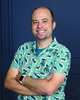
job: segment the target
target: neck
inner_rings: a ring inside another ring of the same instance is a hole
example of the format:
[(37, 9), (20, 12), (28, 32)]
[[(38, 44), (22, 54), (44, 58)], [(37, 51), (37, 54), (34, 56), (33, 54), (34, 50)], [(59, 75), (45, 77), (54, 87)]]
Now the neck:
[(43, 40), (37, 40), (37, 47), (38, 49), (42, 49), (45, 48), (51, 44), (52, 40), (52, 37), (51, 39)]

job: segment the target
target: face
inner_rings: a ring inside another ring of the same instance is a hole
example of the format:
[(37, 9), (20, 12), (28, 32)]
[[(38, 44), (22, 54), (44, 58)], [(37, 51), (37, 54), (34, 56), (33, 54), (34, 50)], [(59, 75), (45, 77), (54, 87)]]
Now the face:
[(55, 22), (52, 22), (52, 18), (50, 13), (48, 9), (44, 9), (40, 8), (36, 10), (35, 10), (32, 15), (32, 31), (34, 35), (38, 40), (51, 39), (52, 39), (52, 32), (55, 27), (54, 23), (55, 25)]

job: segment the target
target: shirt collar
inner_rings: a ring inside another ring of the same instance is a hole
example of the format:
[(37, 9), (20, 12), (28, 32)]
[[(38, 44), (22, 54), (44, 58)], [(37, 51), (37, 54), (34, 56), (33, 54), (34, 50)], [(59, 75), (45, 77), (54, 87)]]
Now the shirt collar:
[[(54, 49), (56, 46), (58, 42), (57, 43), (56, 37), (53, 37), (53, 40), (49, 46), (44, 49)], [(31, 52), (35, 54), (36, 54), (36, 45), (37, 45), (36, 41), (33, 41), (32, 45), (31, 46)]]
[(58, 42), (57, 41), (55, 36), (53, 39), (53, 40), (49, 46), (51, 48), (56, 47), (56, 46)]

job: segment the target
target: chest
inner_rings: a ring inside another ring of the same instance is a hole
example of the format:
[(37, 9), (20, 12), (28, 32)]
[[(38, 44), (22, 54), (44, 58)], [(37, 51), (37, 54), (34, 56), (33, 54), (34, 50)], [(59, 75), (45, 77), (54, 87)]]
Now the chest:
[(33, 55), (32, 53), (30, 54), (26, 53), (20, 60), (20, 62), (19, 60), (20, 63), (19, 67), (20, 65), (19, 72), (31, 77), (35, 78), (39, 78), (37, 79), (41, 78), (42, 78), (42, 79), (47, 77), (51, 72), (53, 65), (55, 61), (55, 56), (51, 54), (53, 53), (47, 53), (41, 54), (37, 56)]

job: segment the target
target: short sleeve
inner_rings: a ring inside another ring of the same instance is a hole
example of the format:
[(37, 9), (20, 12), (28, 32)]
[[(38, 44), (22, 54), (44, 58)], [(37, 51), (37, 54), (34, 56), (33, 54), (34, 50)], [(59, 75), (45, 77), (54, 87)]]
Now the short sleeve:
[(11, 67), (19, 69), (20, 65), (20, 61), (22, 57), (22, 53), (21, 50), (22, 52), (21, 46), (20, 46), (15, 54), (12, 62), (10, 66)]
[(71, 58), (71, 54), (69, 50), (66, 48), (64, 47), (60, 49), (57, 53), (55, 59), (55, 63), (53, 65), (52, 69), (52, 73), (60, 73), (68, 75), (70, 68)]

